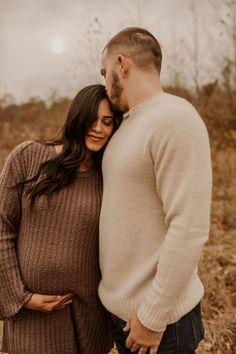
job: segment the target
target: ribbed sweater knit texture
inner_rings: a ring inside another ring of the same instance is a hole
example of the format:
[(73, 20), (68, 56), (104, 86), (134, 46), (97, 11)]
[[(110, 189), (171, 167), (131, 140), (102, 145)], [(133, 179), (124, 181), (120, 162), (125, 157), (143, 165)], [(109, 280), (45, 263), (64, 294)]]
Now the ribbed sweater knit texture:
[(164, 93), (149, 99), (131, 110), (125, 115), (121, 125), (108, 144), (103, 159), (104, 192), (100, 220), (100, 263), (102, 278), (99, 288), (99, 294), (102, 302), (108, 310), (122, 319), (127, 320), (132, 313), (137, 313), (144, 326), (155, 331), (163, 331), (168, 324), (175, 322), (192, 309), (202, 298), (204, 291), (203, 285), (197, 274), (197, 266), (203, 246), (208, 237), (209, 229), (212, 181), (210, 152), (208, 135), (204, 123), (192, 105), (184, 99)]
[[(54, 146), (46, 146), (36, 142), (29, 141), (18, 145), (8, 157), (0, 176), (0, 318), (4, 319), (4, 342), (3, 349), (11, 354), (86, 354), (90, 353), (103, 354), (108, 353), (111, 346), (111, 342), (108, 332), (105, 313), (98, 297), (97, 292), (100, 276), (98, 257), (98, 227), (102, 193), (102, 182), (101, 173), (93, 169), (87, 172), (78, 173), (74, 183), (49, 197), (43, 196), (37, 199), (33, 208), (29, 207), (29, 201), (26, 195), (27, 186), (10, 188), (20, 181), (24, 181), (35, 175), (41, 163), (56, 156), (56, 152)], [(32, 293), (60, 295), (73, 291), (73, 303), (65, 307), (65, 309), (47, 314), (22, 308), (23, 304), (28, 301)]]

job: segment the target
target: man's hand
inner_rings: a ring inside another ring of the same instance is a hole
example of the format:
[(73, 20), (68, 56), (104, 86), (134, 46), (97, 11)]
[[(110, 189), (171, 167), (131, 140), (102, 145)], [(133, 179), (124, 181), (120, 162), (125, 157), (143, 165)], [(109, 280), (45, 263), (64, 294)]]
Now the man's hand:
[(24, 307), (31, 310), (38, 311), (46, 313), (50, 313), (54, 311), (63, 309), (67, 305), (71, 303), (72, 302), (71, 297), (74, 295), (71, 293), (62, 296), (58, 295), (51, 295), (33, 294), (31, 298), (23, 307)]
[(135, 351), (139, 350), (138, 354), (143, 354), (147, 353), (148, 349), (150, 349), (150, 354), (156, 354), (162, 338), (163, 334), (163, 332), (157, 332), (150, 330), (147, 328), (143, 326), (138, 317), (135, 313), (134, 315), (131, 316), (123, 330), (126, 331), (130, 331), (130, 332), (126, 341), (126, 347), (130, 349), (131, 352), (135, 352)]

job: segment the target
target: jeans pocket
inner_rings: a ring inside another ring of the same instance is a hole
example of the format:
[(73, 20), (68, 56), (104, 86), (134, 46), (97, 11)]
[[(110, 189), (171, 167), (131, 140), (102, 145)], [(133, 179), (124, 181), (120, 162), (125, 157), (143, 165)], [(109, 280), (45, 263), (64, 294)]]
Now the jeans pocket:
[(204, 327), (201, 314), (201, 309), (200, 302), (190, 313), (190, 317), (193, 333), (196, 347), (197, 347), (199, 342), (204, 338)]
[(117, 326), (121, 329), (123, 330), (124, 326), (125, 328), (126, 323), (125, 321), (112, 314), (110, 314), (110, 317), (111, 319), (115, 324)]
[(177, 354), (186, 354), (193, 353), (197, 347), (199, 342), (203, 339), (204, 335), (204, 330), (201, 315), (200, 303), (195, 308), (181, 318), (180, 320), (176, 322), (177, 340)]

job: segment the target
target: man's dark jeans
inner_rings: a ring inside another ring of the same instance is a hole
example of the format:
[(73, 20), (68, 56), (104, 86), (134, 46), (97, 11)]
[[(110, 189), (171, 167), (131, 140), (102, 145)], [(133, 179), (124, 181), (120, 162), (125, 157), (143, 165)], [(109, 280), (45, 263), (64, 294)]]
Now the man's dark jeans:
[[(172, 324), (168, 325), (164, 333), (161, 343), (157, 352), (157, 354), (194, 354), (199, 342), (204, 338), (204, 329), (201, 316), (200, 302), (196, 307), (176, 322)], [(123, 331), (126, 322), (120, 319), (114, 315), (109, 313), (109, 325), (115, 342), (118, 350), (120, 354), (127, 354), (132, 353), (126, 348), (125, 343), (128, 333)], [(138, 354), (138, 351), (134, 352)]]

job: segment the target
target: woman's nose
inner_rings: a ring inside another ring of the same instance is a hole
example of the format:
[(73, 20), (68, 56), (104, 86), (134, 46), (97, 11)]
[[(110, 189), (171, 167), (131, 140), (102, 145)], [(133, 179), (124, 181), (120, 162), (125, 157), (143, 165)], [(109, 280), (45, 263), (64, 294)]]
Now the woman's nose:
[(97, 132), (100, 132), (101, 130), (101, 125), (99, 121), (95, 121), (92, 127), (93, 130)]

